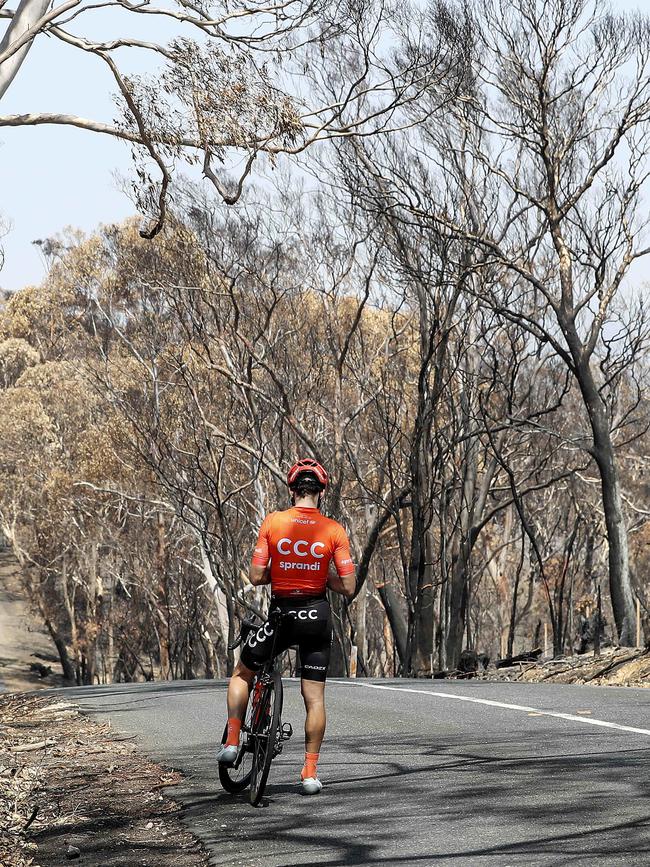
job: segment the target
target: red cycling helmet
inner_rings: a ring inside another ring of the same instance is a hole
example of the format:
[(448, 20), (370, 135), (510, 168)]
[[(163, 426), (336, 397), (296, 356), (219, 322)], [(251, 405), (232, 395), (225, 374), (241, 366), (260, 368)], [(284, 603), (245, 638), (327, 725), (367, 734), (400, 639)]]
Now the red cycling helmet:
[(306, 458), (300, 460), (291, 467), (287, 477), (287, 484), (290, 489), (297, 481), (298, 477), (306, 473), (313, 474), (322, 485), (324, 490), (327, 487), (329, 480), (327, 472), (319, 462), (310, 458)]

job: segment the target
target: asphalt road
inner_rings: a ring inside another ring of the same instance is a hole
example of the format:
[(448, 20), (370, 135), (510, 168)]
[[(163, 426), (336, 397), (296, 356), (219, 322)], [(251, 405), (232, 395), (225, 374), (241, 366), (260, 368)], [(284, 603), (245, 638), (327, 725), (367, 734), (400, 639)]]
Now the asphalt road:
[(297, 784), (303, 756), (302, 728), (303, 712), (297, 681), (286, 681), (284, 719), (293, 723), (296, 734), (273, 765), (263, 805), (254, 810), (244, 797), (228, 796), (220, 787), (214, 753), (224, 724), (226, 683), (211, 681), (101, 687), (65, 691), (86, 709), (110, 719), (115, 728), (138, 735), (143, 749), (157, 759), (184, 772), (187, 781), (173, 793), (185, 808), (186, 821), (209, 848), (215, 865), (329, 865), (555, 865), (650, 865), (650, 690), (480, 682), (380, 681), (330, 681), (327, 688), (328, 730), (318, 769), (325, 786), (319, 797), (302, 797)]

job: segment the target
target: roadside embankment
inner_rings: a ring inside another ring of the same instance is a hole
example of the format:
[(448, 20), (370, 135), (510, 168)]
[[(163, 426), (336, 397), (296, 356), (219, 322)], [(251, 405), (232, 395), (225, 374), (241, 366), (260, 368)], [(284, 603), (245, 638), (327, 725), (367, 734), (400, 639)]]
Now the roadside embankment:
[(20, 567), (11, 553), (5, 549), (0, 549), (0, 691), (31, 691), (62, 685), (63, 681), (60, 672), (60, 665), (52, 644), (43, 625), (31, 614), (29, 602), (20, 583)]
[(75, 704), (41, 695), (7, 694), (0, 696), (0, 864), (4, 867), (50, 866), (77, 860), (86, 867), (114, 867), (139, 864), (149, 867), (204, 867), (209, 862), (200, 844), (182, 824), (177, 804), (164, 794), (164, 788), (178, 783), (182, 777), (176, 771), (166, 770), (140, 755), (130, 739), (113, 733), (108, 724), (99, 724), (80, 714)]
[(604, 650), (598, 657), (592, 653), (537, 662), (519, 663), (508, 668), (490, 669), (480, 675), (481, 679), (493, 681), (514, 681), (536, 683), (545, 682), (554, 683), (641, 687), (650, 687), (650, 649), (641, 650), (637, 648), (616, 648)]

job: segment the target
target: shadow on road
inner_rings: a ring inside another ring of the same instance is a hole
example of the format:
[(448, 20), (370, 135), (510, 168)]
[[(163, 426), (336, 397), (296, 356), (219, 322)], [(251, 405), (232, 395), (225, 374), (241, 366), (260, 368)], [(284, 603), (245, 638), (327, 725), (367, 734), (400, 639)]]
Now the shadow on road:
[[(364, 737), (330, 739), (320, 773), (327, 785), (319, 799), (300, 798), (298, 786), (286, 778), (296, 774), (296, 766), (283, 757), (272, 767), (266, 810), (253, 810), (244, 796), (232, 797), (220, 790), (212, 758), (197, 762), (197, 752), (211, 757), (211, 744), (183, 759), (196, 770), (196, 777), (210, 784), (198, 791), (190, 785), (181, 795), (186, 817), (216, 855), (217, 863), (226, 839), (236, 848), (237, 858), (262, 854), (274, 864), (311, 865), (318, 851), (318, 863), (330, 867), (347, 865), (464, 863), (518, 864), (615, 863), (640, 865), (650, 863), (650, 816), (646, 800), (650, 791), (650, 749), (627, 749), (611, 753), (585, 752), (519, 757), (508, 756), (508, 742), (492, 740), (492, 756), (481, 755), (469, 745), (450, 742), (433, 746), (429, 740), (410, 733), (391, 741), (390, 749)], [(631, 797), (637, 815), (627, 819), (624, 808)], [(291, 853), (291, 860), (281, 862), (282, 853)], [(583, 736), (575, 733), (576, 747)], [(347, 759), (336, 762), (337, 752)], [(233, 823), (238, 830), (231, 837)]]
[[(189, 825), (210, 848), (213, 864), (276, 867), (367, 865), (545, 865), (650, 865), (650, 750), (647, 739), (562, 724), (551, 718), (488, 715), (475, 707), (443, 716), (447, 705), (437, 705), (434, 719), (421, 704), (405, 709), (407, 697), (361, 704), (361, 694), (340, 693), (339, 719), (346, 718), (346, 729), (329, 732), (319, 768), (325, 787), (317, 798), (301, 797), (298, 779), (303, 750), (296, 737), (273, 765), (262, 809), (250, 808), (246, 795), (230, 796), (221, 789), (214, 754), (221, 727), (225, 682), (197, 681), (116, 686), (78, 692), (83, 704), (114, 715), (116, 728), (139, 727), (154, 720), (167, 740), (164, 748), (150, 745), (156, 758), (183, 771), (186, 781), (174, 792)], [(200, 711), (190, 696), (203, 697)], [(157, 724), (168, 714), (171, 728)], [(299, 697), (291, 690), (295, 714)]]

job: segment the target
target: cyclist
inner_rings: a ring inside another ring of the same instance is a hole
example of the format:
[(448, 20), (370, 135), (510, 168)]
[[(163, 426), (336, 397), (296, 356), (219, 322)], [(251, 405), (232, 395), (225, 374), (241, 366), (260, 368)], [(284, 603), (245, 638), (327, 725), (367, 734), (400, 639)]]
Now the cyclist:
[[(276, 646), (276, 654), (294, 644), (298, 644), (301, 664), (301, 691), (306, 709), (305, 732), (305, 760), (301, 775), (302, 788), (307, 795), (321, 792), (322, 784), (317, 774), (317, 764), (326, 724), (324, 693), (332, 636), (330, 609), (326, 594), (327, 587), (347, 597), (353, 597), (355, 588), (355, 568), (351, 560), (348, 537), (341, 525), (320, 513), (321, 496), (328, 484), (328, 474), (321, 464), (312, 459), (301, 459), (291, 469), (286, 477), (292, 500), (292, 508), (267, 515), (261, 526), (249, 573), (252, 585), (271, 584), (271, 606), (280, 608), (284, 614)], [(255, 672), (269, 659), (274, 632), (268, 623), (249, 634), (228, 687), (228, 736), (218, 755), (219, 763), (232, 764), (237, 756), (241, 728)], [(329, 568), (332, 561), (337, 572)]]

